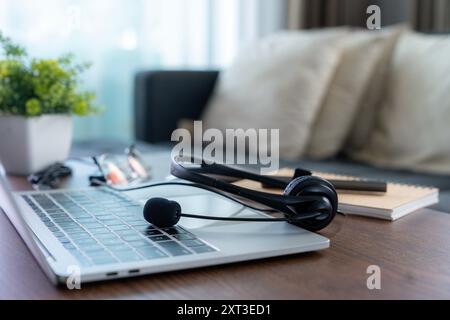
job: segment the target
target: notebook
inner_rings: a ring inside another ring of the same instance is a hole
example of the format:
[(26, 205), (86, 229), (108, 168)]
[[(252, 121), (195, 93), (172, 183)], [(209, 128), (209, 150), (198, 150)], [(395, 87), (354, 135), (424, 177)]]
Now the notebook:
[[(346, 214), (353, 214), (389, 220), (393, 221), (402, 217), (419, 209), (439, 202), (439, 191), (437, 188), (393, 183), (388, 183), (386, 193), (372, 193), (348, 192), (338, 191), (339, 210)], [(244, 187), (262, 191), (281, 194), (282, 190), (278, 189), (262, 188), (260, 183), (248, 180), (239, 180), (236, 184)], [(355, 177), (319, 172), (313, 172), (314, 175), (327, 179), (346, 180), (356, 180), (359, 179)], [(284, 176), (293, 176), (294, 170), (285, 168), (278, 171), (275, 175)]]

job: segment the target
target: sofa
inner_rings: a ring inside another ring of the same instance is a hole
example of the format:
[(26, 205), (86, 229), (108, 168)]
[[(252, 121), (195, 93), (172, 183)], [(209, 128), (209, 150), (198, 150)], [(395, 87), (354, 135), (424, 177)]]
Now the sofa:
[[(135, 78), (134, 94), (135, 122), (135, 136), (137, 140), (155, 144), (162, 144), (170, 142), (171, 132), (179, 127), (180, 120), (184, 119), (199, 120), (214, 90), (219, 73), (215, 70), (172, 70), (170, 71), (149, 71), (139, 72)], [(344, 155), (340, 154), (335, 157), (319, 161), (307, 159), (293, 160), (280, 160), (280, 166), (290, 166), (301, 167), (316, 171), (322, 171), (368, 178), (382, 179), (386, 181), (409, 184), (415, 184), (436, 187), (440, 189), (440, 202), (430, 208), (437, 210), (450, 213), (450, 176), (420, 173), (406, 170), (396, 170), (377, 167), (362, 163), (349, 159)]]

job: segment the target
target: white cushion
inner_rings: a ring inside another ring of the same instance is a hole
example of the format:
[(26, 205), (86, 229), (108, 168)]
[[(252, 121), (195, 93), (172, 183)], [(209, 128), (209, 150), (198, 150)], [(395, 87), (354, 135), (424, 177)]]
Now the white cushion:
[(205, 127), (222, 129), (253, 128), (270, 129), (280, 129), (280, 157), (293, 158), (301, 156), (306, 148), (311, 128), (340, 58), (339, 41), (344, 32), (336, 29), (329, 32), (284, 32), (270, 36), (244, 49), (238, 56), (231, 67), (222, 73), (215, 91), (203, 118)]
[(373, 77), (373, 73), (383, 54), (386, 46), (386, 37), (379, 36), (379, 32), (361, 31), (356, 31), (348, 34), (343, 44), (344, 48), (343, 54), (340, 62), (329, 88), (328, 93), (315, 122), (311, 135), (307, 155), (311, 158), (320, 159), (335, 156), (341, 149), (351, 129), (366, 89)]
[(376, 126), (365, 148), (353, 155), (356, 159), (366, 161), (373, 164), (387, 167), (402, 168), (439, 173), (450, 173), (450, 36), (432, 36), (408, 32), (403, 34), (400, 38), (394, 54), (387, 80), (387, 92), (380, 111), (376, 120)]
[(376, 64), (375, 69), (363, 94), (358, 107), (358, 111), (355, 117), (344, 146), (345, 152), (351, 156), (353, 152), (356, 152), (365, 146), (374, 126), (375, 117), (378, 111), (386, 89), (386, 78), (394, 50), (397, 42), (400, 35), (407, 30), (407, 26), (403, 25), (395, 25), (395, 26), (384, 28), (379, 32), (370, 32), (376, 37), (382, 37), (385, 41), (384, 47), (381, 56)]

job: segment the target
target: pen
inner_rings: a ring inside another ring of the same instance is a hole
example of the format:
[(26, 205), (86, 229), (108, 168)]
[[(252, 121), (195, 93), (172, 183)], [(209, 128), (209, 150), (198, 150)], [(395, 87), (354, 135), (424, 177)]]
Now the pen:
[[(387, 192), (387, 184), (386, 182), (371, 180), (342, 180), (326, 179), (338, 190), (352, 191), (365, 192)], [(277, 188), (284, 189), (289, 183), (293, 178), (284, 176), (275, 177), (276, 181), (277, 180), (276, 184), (266, 185), (268, 184), (261, 184), (265, 188)]]

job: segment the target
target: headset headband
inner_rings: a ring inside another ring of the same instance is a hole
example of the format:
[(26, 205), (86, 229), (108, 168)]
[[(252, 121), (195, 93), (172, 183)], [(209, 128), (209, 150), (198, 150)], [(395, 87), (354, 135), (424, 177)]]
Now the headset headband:
[[(234, 195), (243, 197), (247, 199), (255, 201), (286, 213), (296, 214), (296, 210), (292, 207), (299, 205), (303, 205), (317, 201), (326, 201), (326, 198), (322, 196), (310, 196), (306, 195), (300, 197), (296, 196), (280, 195), (253, 190), (235, 185), (207, 175), (207, 174), (231, 177), (242, 179), (246, 179), (259, 182), (271, 186), (285, 186), (285, 183), (273, 178), (252, 173), (245, 171), (236, 169), (220, 164), (214, 163), (208, 164), (204, 161), (196, 158), (176, 156), (172, 158), (171, 169), (171, 174), (179, 178), (218, 189)], [(191, 164), (199, 163), (201, 167), (195, 168), (187, 168), (181, 164), (183, 159), (188, 159)]]

